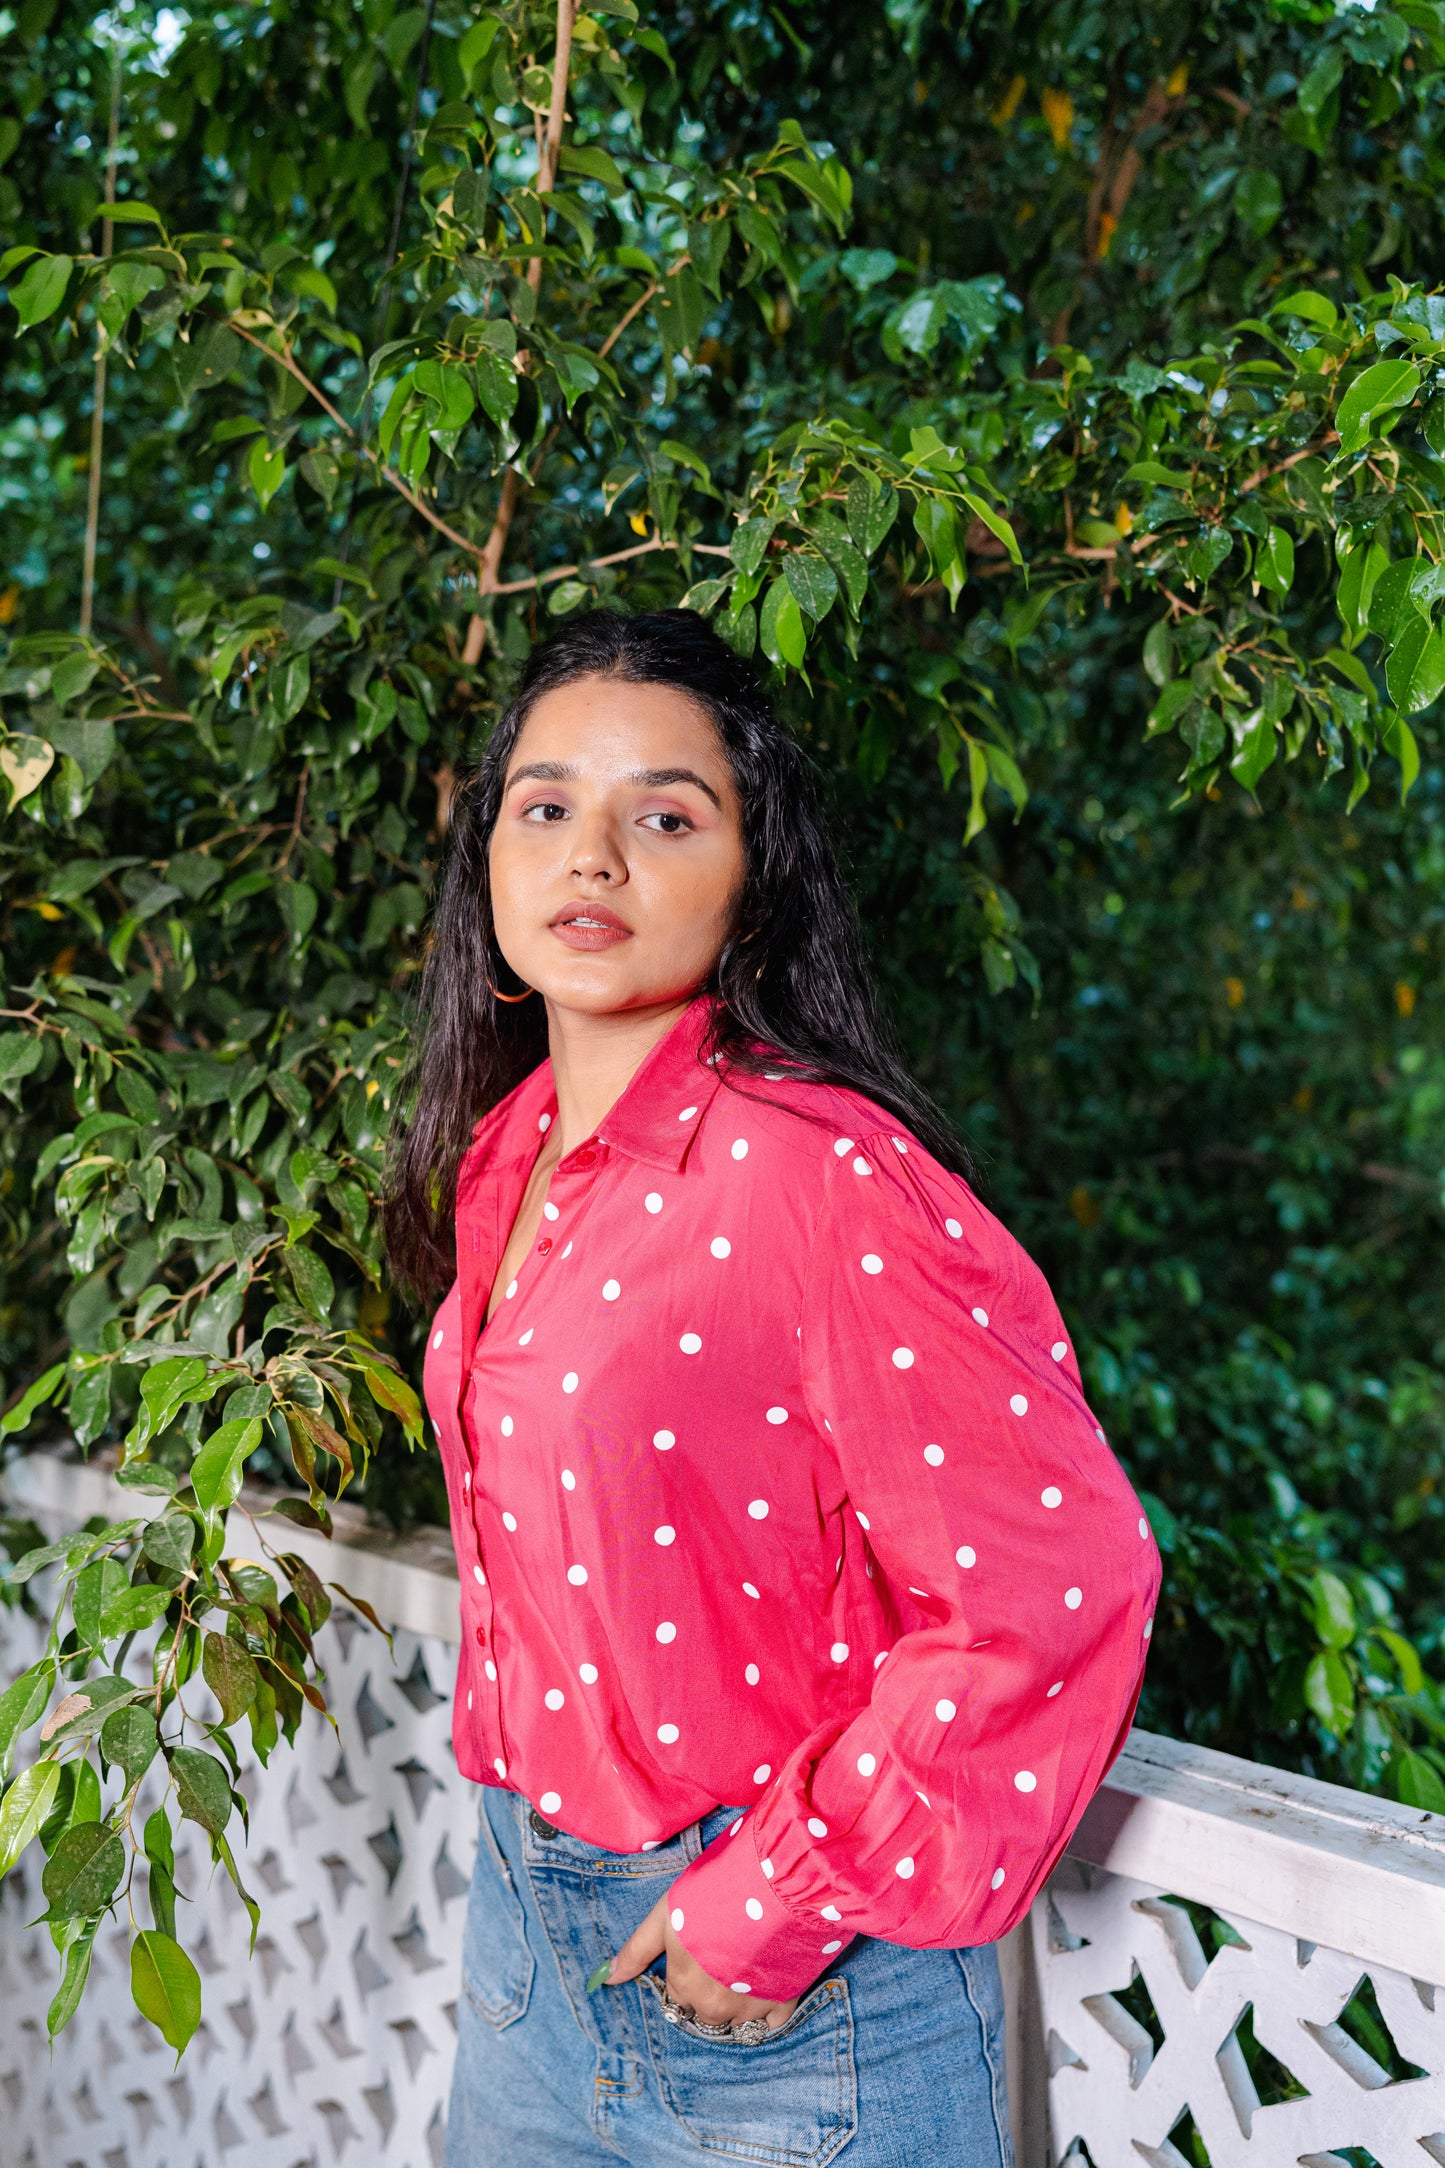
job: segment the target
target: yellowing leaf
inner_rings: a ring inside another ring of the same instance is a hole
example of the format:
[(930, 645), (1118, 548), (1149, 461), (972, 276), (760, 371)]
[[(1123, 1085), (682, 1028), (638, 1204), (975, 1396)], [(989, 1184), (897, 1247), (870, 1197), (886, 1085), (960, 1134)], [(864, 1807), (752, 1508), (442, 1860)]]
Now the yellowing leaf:
[(0, 744), (0, 768), (9, 789), (11, 809), (18, 804), (43, 782), (54, 763), (56, 753), (48, 741), (28, 735), (17, 735)]
[(1048, 127), (1056, 150), (1063, 151), (1070, 138), (1074, 117), (1074, 104), (1067, 92), (1048, 87), (1043, 91), (1040, 102), (1042, 115)]

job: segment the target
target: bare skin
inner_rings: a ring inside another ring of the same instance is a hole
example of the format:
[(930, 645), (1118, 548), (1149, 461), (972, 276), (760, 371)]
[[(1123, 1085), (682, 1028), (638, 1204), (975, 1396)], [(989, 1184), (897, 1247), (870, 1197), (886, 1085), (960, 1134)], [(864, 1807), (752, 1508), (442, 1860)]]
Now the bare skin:
[[(496, 938), (505, 961), (544, 1001), (559, 1109), (526, 1186), (490, 1295), (489, 1318), (533, 1250), (552, 1173), (561, 1158), (590, 1136), (708, 977), (729, 935), (744, 868), (740, 810), (726, 755), (707, 713), (675, 689), (592, 676), (545, 695), (529, 715), (512, 756), (489, 853)], [(633, 1980), (665, 1952), (668, 1991), (710, 2024), (764, 2016), (773, 2030), (788, 2020), (798, 2003), (737, 1994), (708, 1975), (680, 1944), (668, 1922), (671, 1892), (659, 1899), (613, 1959), (606, 1985)]]

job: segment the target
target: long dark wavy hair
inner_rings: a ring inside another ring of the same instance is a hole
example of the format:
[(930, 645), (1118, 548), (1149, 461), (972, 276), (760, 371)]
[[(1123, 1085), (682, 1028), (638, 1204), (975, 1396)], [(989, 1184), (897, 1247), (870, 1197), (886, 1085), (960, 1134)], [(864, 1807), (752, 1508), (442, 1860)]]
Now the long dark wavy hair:
[(447, 851), (420, 990), (419, 1035), (404, 1115), (394, 1136), (383, 1213), (388, 1258), (396, 1280), (419, 1296), (444, 1289), (454, 1269), (453, 1221), (457, 1169), (479, 1117), (500, 1101), (548, 1052), (543, 1003), (498, 1004), (493, 988), (510, 983), (495, 940), (488, 852), (510, 760), (530, 712), (543, 695), (588, 675), (676, 687), (710, 715), (728, 759), (740, 802), (745, 869), (731, 934), (704, 988), (719, 998), (707, 1052), (722, 1055), (732, 1073), (759, 1077), (765, 1068), (853, 1088), (892, 1113), (945, 1164), (967, 1173), (967, 1154), (938, 1111), (905, 1071), (880, 1020), (853, 905), (819, 812), (804, 756), (777, 719), (754, 670), (692, 611), (670, 610), (632, 616), (601, 608), (572, 618), (533, 655), (477, 766), (460, 778), (453, 801)]

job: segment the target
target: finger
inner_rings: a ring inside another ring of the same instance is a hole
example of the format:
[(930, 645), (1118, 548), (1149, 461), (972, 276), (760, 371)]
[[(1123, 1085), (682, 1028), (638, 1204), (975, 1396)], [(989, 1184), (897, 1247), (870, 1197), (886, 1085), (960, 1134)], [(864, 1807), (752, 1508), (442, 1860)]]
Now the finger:
[(647, 1968), (664, 1949), (666, 1937), (666, 1897), (659, 1900), (608, 1964), (599, 1965), (588, 1982), (588, 1993), (605, 1984), (615, 1985), (635, 1978)]

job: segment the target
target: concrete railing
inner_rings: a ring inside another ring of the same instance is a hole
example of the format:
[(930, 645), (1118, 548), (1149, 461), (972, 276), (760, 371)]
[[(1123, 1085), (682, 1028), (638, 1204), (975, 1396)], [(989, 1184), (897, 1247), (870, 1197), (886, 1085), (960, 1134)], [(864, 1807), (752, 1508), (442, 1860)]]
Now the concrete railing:
[[(129, 2003), (122, 1931), (98, 1937), (94, 1987), (50, 2058), (43, 2023), (56, 1969), (47, 1938), (23, 1927), (38, 1909), (33, 1865), (12, 1874), (0, 1899), (0, 2096), (5, 2114), (2, 2168), (325, 2168), (437, 2168), (455, 2036), (462, 1917), (476, 1834), (476, 1790), (457, 1774), (450, 1747), (450, 1699), (459, 1633), (454, 1567), (444, 1531), (397, 1539), (341, 1508), (334, 1543), (287, 1528), (286, 1541), (396, 1627), (396, 1654), (342, 1606), (321, 1637), (339, 1735), (308, 1718), (294, 1752), (279, 1748), (265, 1784), (242, 1783), (254, 1803), (242, 1869), (263, 1903), (255, 1959), (244, 1912), (197, 1842), (177, 1877), (197, 1907), (206, 2018), (180, 2068)], [(1010, 2083), (1021, 2168), (1073, 2160), (1070, 2168), (1244, 2168), (1445, 2168), (1445, 1819), (1136, 1731), (1031, 1917), (1001, 1948), (1010, 2008)], [(11, 1462), (3, 1477), (9, 1505), (50, 1529), (138, 1508), (100, 1469), (39, 1453)], [(32, 1622), (0, 1613), (0, 1667), (7, 1679), (38, 1651)], [(237, 1516), (231, 1546), (245, 1553), (250, 1524)]]

